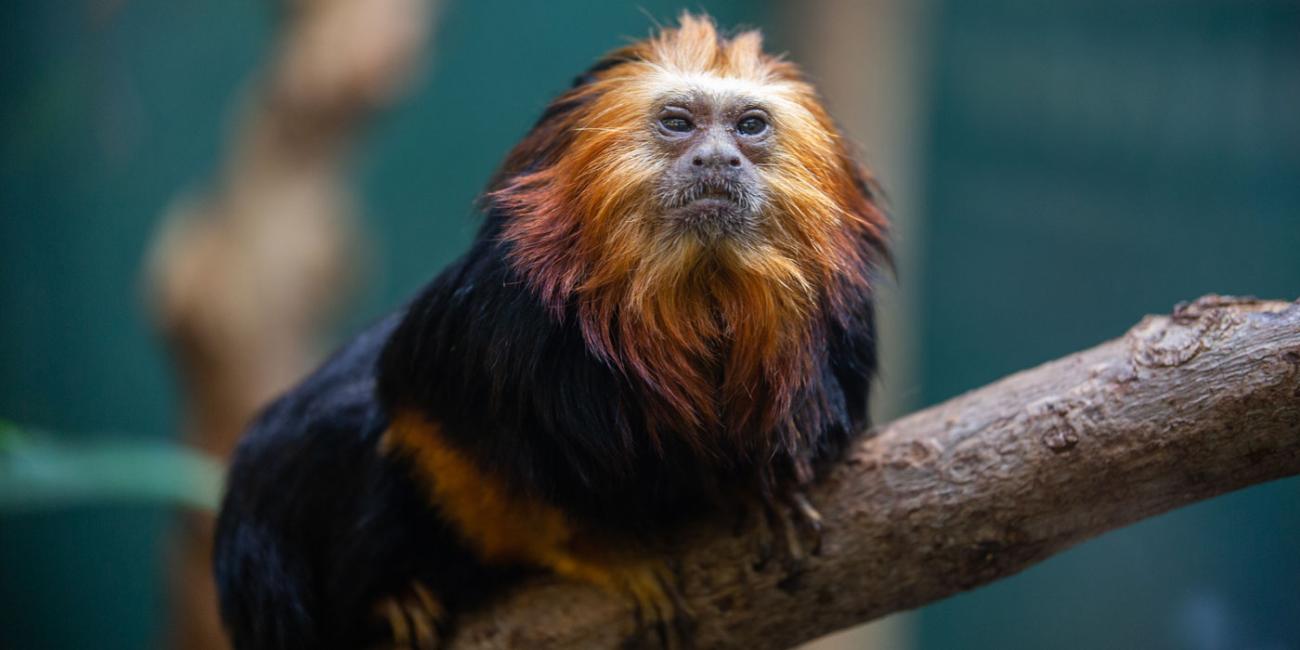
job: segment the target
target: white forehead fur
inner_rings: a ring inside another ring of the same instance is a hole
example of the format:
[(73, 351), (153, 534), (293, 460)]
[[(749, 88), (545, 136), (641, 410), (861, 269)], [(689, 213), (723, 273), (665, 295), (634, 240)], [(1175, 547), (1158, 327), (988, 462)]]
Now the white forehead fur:
[(742, 99), (755, 102), (768, 111), (777, 120), (802, 117), (806, 110), (797, 102), (790, 99), (796, 90), (790, 82), (782, 80), (760, 80), (731, 76), (723, 76), (707, 72), (688, 72), (657, 66), (654, 74), (650, 75), (644, 85), (644, 100), (651, 105), (673, 96), (700, 94), (720, 103), (729, 100)]

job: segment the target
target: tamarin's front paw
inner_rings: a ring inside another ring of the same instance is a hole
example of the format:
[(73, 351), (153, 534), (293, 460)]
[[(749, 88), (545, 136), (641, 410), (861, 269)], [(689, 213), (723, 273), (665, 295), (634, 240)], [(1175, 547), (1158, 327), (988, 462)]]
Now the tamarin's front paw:
[(780, 560), (785, 571), (792, 577), (802, 572), (805, 563), (809, 557), (820, 555), (824, 534), (822, 516), (802, 492), (793, 490), (776, 497), (764, 498), (750, 507), (758, 522), (758, 562), (754, 569), (763, 571), (775, 560)]
[(395, 650), (436, 650), (441, 646), (442, 628), (447, 623), (447, 614), (441, 603), (423, 584), (413, 581), (404, 591), (380, 600), (375, 607), (375, 616), (388, 628), (389, 640), (378, 647)]

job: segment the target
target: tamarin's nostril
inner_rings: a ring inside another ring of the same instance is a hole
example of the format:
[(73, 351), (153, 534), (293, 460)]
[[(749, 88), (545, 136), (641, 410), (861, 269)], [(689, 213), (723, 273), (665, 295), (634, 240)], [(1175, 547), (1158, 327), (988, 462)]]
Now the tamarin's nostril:
[(697, 156), (693, 158), (692, 163), (696, 167), (703, 166), (704, 162), (702, 157)]
[(739, 167), (741, 163), (740, 158), (732, 156), (729, 161), (730, 166), (735, 167)]

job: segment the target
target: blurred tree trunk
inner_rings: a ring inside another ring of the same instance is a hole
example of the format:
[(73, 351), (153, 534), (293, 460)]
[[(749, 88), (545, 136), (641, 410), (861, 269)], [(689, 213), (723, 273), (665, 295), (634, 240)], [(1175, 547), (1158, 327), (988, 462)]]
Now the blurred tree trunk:
[[(201, 196), (181, 196), (163, 217), (147, 269), (156, 324), (168, 342), (184, 389), (186, 429), (190, 442), (219, 458), (227, 458), (247, 422), (264, 403), (305, 374), (318, 361), (318, 341), (331, 316), (354, 284), (361, 249), (349, 168), (351, 148), (370, 117), (397, 99), (426, 46), (434, 7), (431, 0), (293, 0), (285, 2), (274, 48), (242, 100), (221, 173)], [(168, 640), (172, 647), (191, 649), (226, 647), (218, 619), (210, 565), (212, 516), (187, 512), (174, 540), (169, 574), (173, 620)]]

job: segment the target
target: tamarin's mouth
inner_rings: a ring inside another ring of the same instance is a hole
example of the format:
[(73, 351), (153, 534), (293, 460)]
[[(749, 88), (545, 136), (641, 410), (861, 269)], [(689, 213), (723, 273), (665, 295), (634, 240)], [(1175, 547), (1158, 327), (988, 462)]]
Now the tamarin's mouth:
[(749, 228), (753, 220), (753, 211), (747, 195), (737, 184), (710, 184), (700, 183), (688, 185), (677, 192), (665, 202), (667, 209), (666, 214), (673, 226), (681, 231), (690, 233), (707, 241), (712, 241), (741, 234)]
[(716, 200), (720, 200), (730, 202), (736, 202), (731, 192), (723, 188), (715, 188), (711, 187), (703, 190), (693, 202)]
[(665, 223), (673, 232), (711, 242), (745, 236), (755, 228), (763, 202), (761, 191), (751, 179), (728, 177), (721, 175), (704, 175), (700, 177), (668, 179), (658, 187), (657, 196)]
[(735, 193), (722, 186), (693, 185), (680, 192), (675, 202), (679, 207), (701, 201), (722, 201), (735, 203), (737, 198)]
[(717, 183), (702, 182), (687, 184), (667, 193), (663, 198), (665, 206), (671, 210), (696, 206), (716, 208), (730, 206), (739, 211), (748, 211), (752, 205), (748, 193), (741, 183)]

